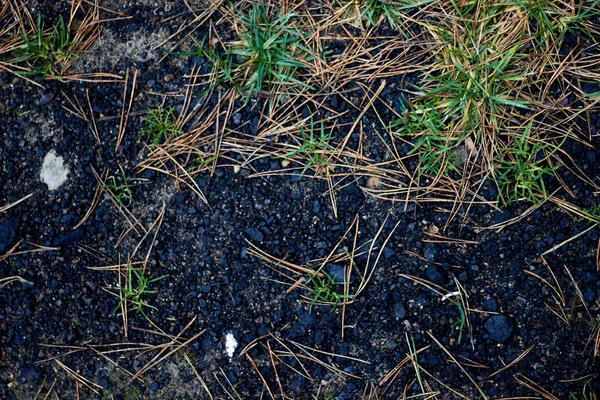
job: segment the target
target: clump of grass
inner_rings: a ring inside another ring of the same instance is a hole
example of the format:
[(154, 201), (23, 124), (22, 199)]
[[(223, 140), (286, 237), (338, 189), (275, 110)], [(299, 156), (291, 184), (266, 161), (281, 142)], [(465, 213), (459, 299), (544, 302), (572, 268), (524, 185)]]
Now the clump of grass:
[(496, 179), (501, 193), (505, 198), (505, 203), (523, 199), (532, 203), (536, 203), (547, 198), (547, 193), (544, 178), (554, 173), (561, 165), (548, 166), (548, 160), (559, 147), (555, 147), (547, 151), (551, 144), (531, 140), (531, 128), (534, 121), (530, 121), (521, 136), (514, 136), (514, 146), (504, 149), (506, 156), (501, 159), (501, 165), (497, 168), (498, 175)]
[(530, 31), (537, 40), (537, 43), (547, 50), (559, 48), (562, 43), (566, 33), (570, 31), (579, 31), (591, 37), (598, 33), (590, 30), (587, 20), (600, 14), (598, 7), (600, 0), (595, 0), (592, 2), (581, 1), (571, 6), (556, 0), (519, 0), (514, 2), (514, 6), (521, 8), (526, 11), (530, 22)]
[(151, 278), (147, 277), (144, 272), (134, 268), (131, 264), (127, 264), (127, 270), (126, 281), (124, 285), (120, 285), (119, 289), (121, 292), (121, 300), (115, 308), (114, 312), (122, 316), (122, 307), (126, 307), (128, 311), (140, 314), (147, 318), (146, 309), (152, 309), (156, 310), (156, 308), (148, 303), (145, 298), (149, 294), (157, 293), (155, 291), (150, 289), (153, 284), (167, 277), (167, 275)]
[(72, 41), (71, 32), (61, 15), (58, 21), (51, 29), (49, 33), (45, 32), (45, 26), (42, 22), (40, 13), (38, 16), (34, 34), (28, 36), (21, 32), (20, 35), (24, 43), (24, 47), (17, 49), (21, 55), (14, 61), (15, 63), (24, 62), (32, 67), (32, 71), (19, 71), (20, 74), (27, 75), (36, 75), (43, 79), (49, 76), (60, 76), (64, 71), (66, 62), (70, 60), (75, 60), (80, 57), (73, 51), (73, 47), (79, 43)]
[(412, 148), (407, 155), (419, 154), (419, 165), (422, 170), (436, 176), (445, 175), (452, 170), (459, 172), (457, 168), (458, 162), (453, 151), (461, 144), (464, 138), (462, 134), (457, 137), (446, 135), (444, 131), (445, 127), (444, 116), (442, 112), (435, 108), (434, 102), (428, 103), (424, 102), (416, 105), (415, 109), (411, 110), (405, 109), (403, 118), (393, 122), (390, 126), (398, 136), (408, 139), (414, 137), (416, 138)]
[(297, 156), (301, 157), (304, 167), (301, 175), (303, 176), (308, 169), (315, 168), (329, 168), (330, 164), (326, 159), (325, 155), (333, 150), (333, 148), (330, 143), (334, 136), (325, 132), (325, 128), (322, 121), (320, 125), (319, 133), (315, 135), (313, 120), (307, 128), (301, 127), (301, 140), (299, 146), (295, 149), (285, 154), (284, 158), (288, 160)]
[(154, 109), (150, 109), (147, 114), (142, 120), (145, 126), (140, 131), (141, 134), (148, 137), (151, 144), (156, 145), (165, 141), (168, 137), (175, 136), (180, 136), (185, 134), (183, 130), (178, 126), (174, 117), (175, 107), (164, 108), (161, 104)]
[(129, 182), (124, 170), (121, 166), (120, 168), (121, 174), (121, 180), (122, 181), (118, 182), (116, 177), (114, 176), (109, 177), (106, 183), (104, 184), (103, 189), (109, 191), (113, 195), (115, 200), (120, 206), (127, 205), (130, 203), (133, 196), (133, 192), (129, 184)]
[[(486, 176), (494, 180), (500, 194), (499, 198), (505, 203), (522, 199), (535, 203), (547, 198), (545, 181), (561, 166), (551, 160), (569, 135), (569, 128), (557, 130), (554, 126), (558, 112), (545, 110), (554, 100), (547, 97), (546, 84), (556, 73), (546, 56), (537, 49), (544, 27), (540, 25), (537, 30), (530, 26), (533, 11), (525, 9), (522, 3), (515, 4), (498, 1), (481, 1), (440, 5), (439, 20), (424, 21), (420, 25), (434, 38), (436, 59), (425, 73), (409, 110), (390, 125), (391, 132), (414, 145), (409, 155), (415, 154), (419, 157), (418, 173), (436, 182), (445, 177), (450, 180), (459, 178), (462, 193), (469, 191), (469, 178), (476, 176)], [(569, 22), (557, 38), (554, 34), (543, 37), (552, 40), (556, 50)], [(542, 2), (551, 0), (539, 0), (536, 7), (546, 7)]]
[(355, 296), (353, 295), (340, 293), (334, 288), (338, 285), (345, 285), (345, 282), (336, 282), (335, 278), (326, 272), (322, 270), (318, 273), (310, 274), (310, 280), (311, 288), (308, 296), (311, 300), (309, 310), (312, 311), (313, 306), (316, 304), (332, 304), (331, 312), (341, 303), (346, 300), (350, 300)]
[(304, 88), (312, 88), (309, 84), (302, 81), (301, 72), (309, 67), (317, 51), (309, 46), (309, 28), (301, 24), (297, 13), (282, 13), (281, 10), (261, 3), (253, 5), (248, 12), (239, 14), (236, 18), (234, 26), (240, 40), (225, 43), (222, 52), (217, 43), (205, 46), (204, 40), (194, 53), (177, 53), (181, 55), (194, 54), (208, 59), (213, 64), (213, 82), (209, 90), (223, 83), (232, 84), (240, 89), (247, 102), (264, 91), (274, 96), (280, 91), (287, 92)]
[(313, 56), (304, 43), (308, 34), (302, 31), (303, 27), (299, 27), (296, 13), (282, 14), (266, 7), (263, 3), (253, 6), (247, 14), (241, 15), (239, 19), (240, 41), (232, 43), (230, 50), (232, 55), (239, 57), (242, 61), (240, 67), (245, 78), (245, 87), (249, 95), (258, 95), (263, 88), (267, 87), (272, 89), (276, 86), (291, 86), (310, 87), (298, 79), (298, 71), (305, 67), (307, 62), (312, 61)]
[(391, 0), (354, 0), (349, 3), (349, 12), (354, 12), (364, 23), (366, 27), (376, 27), (382, 20), (386, 20), (392, 29), (403, 32), (407, 27), (406, 23), (407, 17), (402, 11), (410, 6), (407, 2), (403, 2)]

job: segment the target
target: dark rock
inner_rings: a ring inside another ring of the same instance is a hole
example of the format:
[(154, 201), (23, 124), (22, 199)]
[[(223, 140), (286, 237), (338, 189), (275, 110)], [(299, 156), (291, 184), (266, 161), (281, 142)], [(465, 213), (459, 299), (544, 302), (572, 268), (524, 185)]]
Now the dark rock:
[(52, 244), (54, 246), (61, 246), (72, 245), (80, 241), (85, 237), (84, 232), (82, 228), (78, 228), (78, 229), (70, 231), (63, 232), (58, 235), (53, 239)]
[(21, 371), (21, 373), (18, 378), (18, 382), (21, 383), (29, 383), (34, 382), (40, 379), (41, 377), (41, 373), (39, 369), (35, 366), (33, 365), (25, 365)]
[(0, 222), (0, 254), (4, 253), (7, 250), (14, 239), (19, 225), (19, 221), (17, 217), (12, 217)]
[(498, 310), (499, 310), (497, 301), (493, 298), (488, 298), (490, 299), (485, 300), (484, 307), (485, 311), (498, 312)]
[(431, 265), (426, 269), (425, 274), (426, 279), (430, 281), (431, 282), (438, 284), (443, 284), (444, 282), (444, 277), (439, 267), (434, 265)]
[(592, 291), (589, 287), (585, 289), (583, 293), (583, 296), (589, 303), (593, 303), (595, 299), (596, 295), (593, 290)]
[(258, 242), (262, 242), (264, 238), (264, 235), (256, 228), (249, 228), (245, 230), (246, 235), (253, 241)]
[(513, 331), (513, 325), (510, 319), (504, 315), (500, 314), (491, 316), (487, 321), (484, 326), (488, 332), (490, 339), (500, 343), (503, 343), (507, 341), (511, 335)]
[(396, 317), (396, 318), (400, 319), (404, 318), (406, 314), (406, 310), (402, 304), (400, 303), (396, 303), (394, 306), (394, 313)]
[(427, 243), (424, 248), (424, 257), (429, 261), (433, 261), (436, 259), (438, 252), (433, 243)]

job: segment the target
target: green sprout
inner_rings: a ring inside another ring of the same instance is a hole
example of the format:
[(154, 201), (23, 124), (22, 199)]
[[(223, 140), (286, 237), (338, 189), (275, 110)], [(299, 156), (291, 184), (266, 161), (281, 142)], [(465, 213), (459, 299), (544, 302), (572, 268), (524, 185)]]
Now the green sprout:
[(312, 120), (307, 133), (303, 126), (301, 129), (302, 140), (299, 147), (285, 154), (284, 158), (287, 160), (295, 156), (302, 156), (305, 160), (305, 164), (301, 176), (309, 169), (318, 166), (323, 166), (329, 168), (330, 164), (327, 160), (324, 155), (328, 151), (334, 150), (333, 148), (329, 143), (333, 138), (333, 136), (325, 132), (325, 128), (322, 121), (321, 124), (319, 135), (315, 135)]
[(121, 315), (123, 306), (127, 307), (128, 311), (133, 311), (144, 316), (146, 318), (148, 318), (145, 311), (147, 308), (156, 310), (156, 308), (148, 303), (144, 298), (149, 294), (157, 293), (155, 291), (150, 289), (151, 285), (167, 277), (167, 275), (154, 278), (147, 277), (143, 272), (133, 268), (131, 264), (127, 264), (127, 278), (125, 284), (118, 287), (122, 295), (120, 301), (113, 311), (119, 315)]
[(407, 155), (419, 154), (419, 166), (422, 172), (434, 176), (447, 175), (450, 170), (460, 172), (457, 167), (458, 163), (454, 151), (464, 142), (464, 135), (455, 137), (444, 133), (445, 124), (444, 115), (431, 104), (427, 103), (419, 103), (414, 110), (404, 110), (404, 117), (393, 122), (389, 127), (397, 135), (404, 138), (416, 138), (413, 147)]
[(461, 301), (449, 299), (457, 308), (459, 315), (458, 319), (451, 325), (451, 328), (458, 328), (458, 332), (459, 332), (458, 336), (457, 343), (460, 344), (463, 336), (463, 331), (466, 325), (467, 320), (467, 316), (465, 310)]
[(597, 400), (598, 396), (595, 390), (592, 385), (593, 381), (593, 378), (589, 378), (591, 379), (586, 380), (583, 387), (580, 396), (573, 392), (569, 392), (569, 400)]
[(169, 137), (177, 136), (181, 136), (185, 134), (181, 128), (177, 126), (176, 122), (173, 116), (176, 108), (172, 107), (164, 108), (161, 104), (154, 109), (150, 109), (147, 114), (142, 120), (145, 126), (140, 132), (141, 134), (149, 137), (151, 145), (156, 145), (161, 143)]
[(338, 293), (335, 289), (335, 285), (344, 285), (344, 282), (336, 282), (334, 277), (324, 271), (321, 271), (310, 275), (310, 282), (312, 285), (309, 295), (312, 300), (309, 309), (310, 312), (315, 304), (321, 305), (326, 304), (333, 304), (330, 312), (334, 310), (341, 302), (354, 298), (354, 295), (346, 295)]
[(122, 179), (122, 183), (118, 183), (114, 176), (109, 177), (106, 183), (104, 184), (103, 189), (108, 190), (114, 197), (118, 204), (122, 206), (130, 203), (133, 196), (133, 192), (130, 186), (124, 170), (121, 166), (120, 168)]

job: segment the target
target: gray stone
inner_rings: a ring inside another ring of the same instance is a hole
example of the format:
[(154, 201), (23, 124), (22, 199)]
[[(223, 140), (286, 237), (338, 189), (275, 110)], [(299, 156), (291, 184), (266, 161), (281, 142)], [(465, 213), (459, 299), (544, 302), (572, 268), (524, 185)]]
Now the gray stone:
[(51, 150), (44, 158), (40, 175), (40, 180), (48, 186), (48, 190), (52, 191), (58, 189), (67, 179), (69, 168), (64, 165), (64, 159), (56, 154), (54, 150)]

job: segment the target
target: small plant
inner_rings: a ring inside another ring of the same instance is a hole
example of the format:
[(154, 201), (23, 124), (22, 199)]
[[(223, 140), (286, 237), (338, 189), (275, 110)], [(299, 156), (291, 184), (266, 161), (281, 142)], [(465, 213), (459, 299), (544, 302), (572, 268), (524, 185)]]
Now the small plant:
[(180, 136), (185, 134), (182, 129), (177, 126), (173, 116), (176, 108), (172, 107), (164, 108), (161, 104), (154, 109), (150, 109), (147, 115), (141, 120), (146, 126), (140, 131), (142, 135), (149, 136), (151, 145), (156, 145), (161, 143), (169, 137), (172, 136)]
[(407, 155), (419, 154), (419, 167), (423, 173), (429, 174), (433, 176), (447, 175), (450, 170), (460, 172), (456, 166), (459, 164), (455, 156), (455, 149), (462, 144), (464, 140), (464, 134), (456, 137), (445, 134), (444, 130), (445, 126), (444, 116), (434, 106), (434, 104), (425, 103), (418, 104), (414, 110), (405, 110), (404, 117), (395, 121), (390, 125), (390, 129), (397, 135), (404, 138), (416, 138), (412, 148)]
[(65, 23), (61, 15), (57, 24), (53, 26), (50, 33), (46, 34), (44, 25), (41, 21), (41, 15), (38, 14), (34, 36), (27, 37), (22, 31), (21, 36), (25, 46), (17, 50), (22, 54), (14, 62), (25, 62), (32, 66), (33, 71), (21, 71), (20, 74), (27, 75), (39, 75), (43, 80), (48, 76), (60, 76), (63, 72), (65, 62), (69, 60), (77, 59), (78, 55), (71, 50), (73, 46), (79, 43), (71, 41), (71, 34), (69, 28)]
[(216, 44), (212, 44), (206, 45), (204, 38), (198, 47), (192, 52), (176, 52), (172, 54), (183, 56), (192, 55), (201, 58), (206, 58), (212, 65), (212, 74), (213, 72), (212, 84), (200, 94), (201, 97), (218, 86), (224, 83), (234, 84), (234, 68), (238, 68), (234, 63), (232, 54), (227, 51), (223, 52), (218, 50)]
[(458, 336), (457, 343), (460, 344), (463, 336), (463, 332), (467, 322), (467, 316), (461, 301), (455, 300), (450, 300), (457, 308), (459, 315), (458, 319), (451, 325), (452, 329), (457, 328), (459, 333)]
[(128, 205), (132, 198), (133, 192), (130, 186), (124, 170), (122, 167), (120, 167), (122, 179), (122, 183), (117, 183), (117, 179), (113, 176), (109, 177), (106, 183), (104, 184), (103, 189), (108, 190), (112, 194), (119, 205)]
[(584, 384), (582, 391), (580, 395), (572, 392), (569, 393), (569, 400), (598, 400), (598, 396), (595, 390), (592, 385), (593, 379), (588, 379)]
[(217, 156), (211, 155), (213, 156), (204, 157), (206, 158), (199, 157), (195, 159), (190, 167), (186, 169), (188, 173), (192, 174), (197, 173), (207, 168), (210, 164), (215, 162), (218, 158)]
[(240, 28), (240, 41), (232, 43), (230, 50), (232, 55), (239, 57), (242, 61), (240, 67), (245, 78), (245, 86), (248, 96), (258, 95), (261, 90), (266, 87), (273, 89), (277, 86), (291, 86), (310, 87), (298, 79), (297, 74), (299, 70), (306, 67), (306, 63), (313, 60), (311, 52), (304, 43), (308, 36), (297, 23), (297, 14), (291, 13), (282, 15), (267, 7), (262, 3), (253, 6), (248, 14), (243, 15), (239, 18)]
[(312, 300), (309, 309), (312, 312), (312, 307), (316, 304), (322, 305), (325, 304), (332, 304), (331, 312), (335, 309), (340, 302), (354, 298), (354, 295), (346, 295), (338, 293), (335, 289), (335, 285), (344, 285), (344, 282), (336, 282), (334, 277), (322, 270), (318, 273), (315, 273), (310, 275), (310, 282), (312, 285), (309, 295)]
[[(552, 175), (561, 165), (549, 166), (547, 162), (550, 158), (560, 147), (560, 145), (556, 147), (546, 154), (545, 150), (551, 145), (538, 141), (531, 141), (530, 135), (533, 120), (526, 127), (521, 136), (514, 136), (514, 142), (515, 146), (505, 149), (508, 154), (502, 159), (502, 163), (498, 169), (496, 180), (501, 194), (506, 197), (505, 202), (516, 201), (522, 198), (532, 203), (537, 203), (541, 200), (546, 199), (547, 195), (544, 179), (547, 175)], [(542, 199), (538, 198), (541, 194)]]
[(284, 157), (286, 160), (296, 156), (303, 156), (305, 159), (305, 165), (301, 175), (303, 175), (308, 169), (319, 166), (329, 168), (330, 164), (324, 156), (325, 152), (333, 150), (333, 147), (329, 144), (333, 137), (325, 132), (325, 128), (323, 122), (321, 122), (320, 131), (318, 135), (315, 135), (312, 120), (307, 133), (303, 126), (301, 129), (302, 140), (299, 147), (287, 153)]
[(576, 220), (581, 221), (585, 220), (589, 222), (596, 223), (600, 222), (600, 204), (595, 204), (590, 208), (586, 209), (582, 209), (579, 218)]
[(402, 31), (406, 28), (406, 22), (407, 18), (402, 12), (403, 8), (408, 8), (408, 5), (392, 0), (353, 0), (350, 4), (349, 10), (355, 12), (358, 17), (362, 19), (367, 27), (373, 27), (378, 25), (382, 19), (386, 19), (392, 29)]
[(124, 285), (119, 285), (119, 290), (121, 291), (122, 297), (115, 309), (114, 312), (121, 316), (122, 312), (122, 306), (126, 307), (128, 311), (134, 311), (148, 318), (145, 311), (148, 308), (156, 310), (156, 307), (151, 305), (144, 299), (146, 295), (156, 293), (156, 291), (150, 290), (151, 285), (167, 277), (167, 275), (154, 278), (147, 277), (143, 272), (136, 269), (130, 264), (127, 264), (127, 270), (126, 281)]
[(225, 48), (221, 51), (216, 43), (205, 46), (204, 39), (195, 52), (174, 53), (178, 55), (194, 55), (208, 59), (213, 64), (213, 83), (207, 90), (211, 90), (222, 83), (229, 83), (238, 87), (248, 103), (250, 99), (264, 91), (274, 94), (284, 88), (312, 88), (299, 79), (299, 71), (306, 68), (314, 58), (315, 50), (309, 49), (306, 45), (309, 36), (307, 30), (300, 25), (296, 13), (282, 14), (273, 7), (268, 7), (263, 3), (253, 5), (249, 12), (240, 15), (237, 19), (236, 30), (239, 35), (239, 40), (224, 44)]
[(547, 50), (553, 47), (560, 46), (566, 33), (571, 30), (577, 30), (587, 35), (593, 39), (594, 35), (590, 31), (585, 21), (596, 16), (600, 13), (598, 7), (600, 0), (595, 0), (592, 4), (585, 5), (583, 1), (571, 7), (566, 7), (560, 1), (552, 0), (517, 0), (514, 5), (521, 8), (526, 11), (530, 21), (533, 22), (531, 30), (533, 35), (537, 37), (539, 43), (543, 45)]

